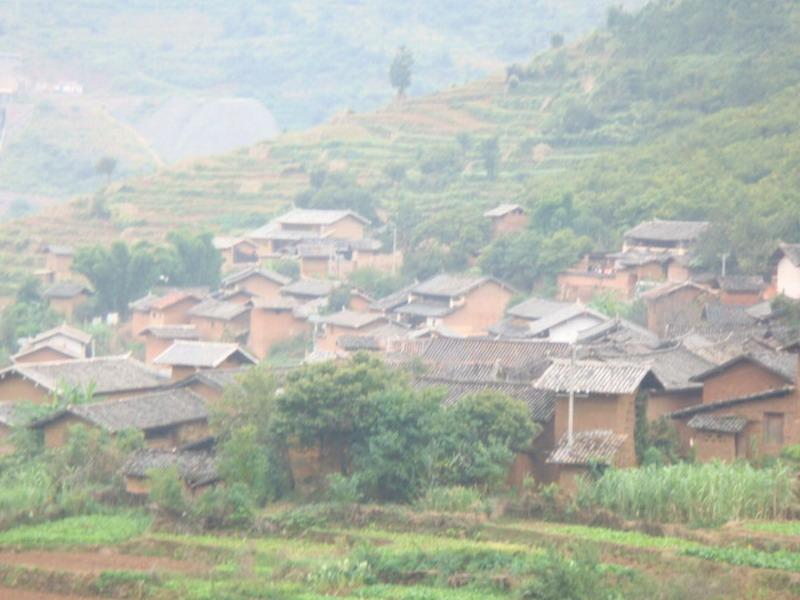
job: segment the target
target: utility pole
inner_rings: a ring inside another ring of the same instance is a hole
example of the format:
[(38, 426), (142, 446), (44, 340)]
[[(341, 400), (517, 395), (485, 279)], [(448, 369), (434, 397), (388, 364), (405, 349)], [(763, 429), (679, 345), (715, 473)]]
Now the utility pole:
[(392, 275), (396, 277), (397, 265), (397, 227), (396, 223), (393, 223), (392, 257)]
[(721, 270), (721, 277), (724, 278), (726, 277), (726, 272), (727, 260), (730, 254), (728, 253), (722, 253), (720, 256), (722, 261)]
[(568, 439), (568, 445), (571, 446), (573, 442), (574, 418), (575, 383), (576, 360), (577, 346), (574, 341), (571, 346), (570, 372), (569, 379), (569, 393), (568, 416), (568, 429), (567, 433)]

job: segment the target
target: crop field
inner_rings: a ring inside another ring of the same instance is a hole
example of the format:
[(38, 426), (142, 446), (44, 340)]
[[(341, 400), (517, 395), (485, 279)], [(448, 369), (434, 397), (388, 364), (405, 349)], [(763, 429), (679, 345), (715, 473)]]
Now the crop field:
[[(797, 528), (785, 523), (738, 524), (721, 529), (693, 530), (679, 528), (667, 535), (524, 520), (490, 520), (480, 515), (412, 514), (404, 519), (388, 517), (392, 510), (362, 507), (357, 518), (318, 518), (301, 510), (280, 519), (268, 519), (261, 531), (198, 535), (181, 529), (180, 523), (160, 524), (137, 512), (75, 517), (15, 528), (0, 533), (0, 597), (53, 600), (97, 598), (214, 599), (265, 598), (307, 599), (328, 598), (372, 598), (428, 600), (542, 597), (525, 595), (526, 586), (555, 564), (578, 570), (586, 552), (595, 557), (588, 568), (624, 598), (795, 598), (800, 594), (800, 553), (792, 549)], [(761, 550), (753, 546), (752, 533), (769, 541), (772, 529), (782, 532)]]

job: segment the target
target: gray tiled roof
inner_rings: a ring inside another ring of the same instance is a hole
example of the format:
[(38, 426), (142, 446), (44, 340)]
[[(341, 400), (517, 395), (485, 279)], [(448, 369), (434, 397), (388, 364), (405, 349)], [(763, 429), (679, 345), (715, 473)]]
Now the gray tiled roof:
[(632, 363), (588, 361), (580, 360), (573, 361), (561, 359), (556, 359), (548, 368), (535, 384), (538, 388), (549, 389), (561, 393), (566, 393), (573, 389), (576, 393), (605, 394), (627, 394), (634, 393), (652, 372), (651, 366)]
[(222, 287), (230, 287), (252, 276), (258, 276), (269, 280), (281, 286), (286, 285), (291, 282), (291, 279), (280, 274), (267, 269), (252, 266), (229, 275), (222, 280)]
[(589, 465), (594, 463), (607, 464), (613, 464), (614, 458), (627, 439), (627, 435), (617, 434), (609, 430), (595, 430), (591, 431), (582, 431), (574, 433), (571, 444), (566, 433), (546, 461), (551, 464), (574, 465)]
[(227, 386), (236, 382), (239, 376), (246, 372), (250, 367), (245, 365), (244, 367), (230, 368), (206, 369), (197, 372), (189, 379), (192, 381), (197, 381), (214, 388), (218, 390), (222, 390)]
[(412, 284), (375, 301), (370, 306), (370, 310), (389, 311), (407, 302), (410, 295), (416, 284)]
[(571, 305), (570, 303), (563, 302), (540, 298), (533, 297), (513, 306), (505, 312), (511, 316), (529, 320), (533, 320), (540, 319)]
[(542, 423), (550, 421), (553, 416), (555, 408), (555, 392), (539, 389), (529, 384), (524, 383), (481, 381), (456, 381), (424, 377), (415, 380), (415, 386), (419, 389), (441, 388), (445, 390), (446, 394), (443, 400), (444, 406), (452, 406), (467, 396), (483, 392), (493, 392), (505, 395), (525, 403), (532, 420)]
[(732, 366), (744, 361), (748, 361), (756, 364), (791, 383), (795, 381), (798, 365), (797, 355), (786, 352), (773, 352), (766, 350), (757, 350), (736, 356), (727, 361), (695, 375), (692, 379), (701, 382), (724, 371)]
[(427, 318), (440, 318), (452, 313), (455, 309), (450, 307), (447, 303), (432, 302), (424, 301), (414, 301), (394, 309), (394, 313)]
[(710, 223), (701, 221), (684, 221), (662, 220), (656, 219), (649, 221), (645, 221), (625, 232), (624, 237), (627, 239), (639, 239), (659, 241), (671, 241), (678, 242), (695, 240), (708, 229)]
[(147, 295), (134, 301), (129, 303), (129, 307), (132, 311), (139, 312), (149, 312), (153, 307), (154, 302), (158, 300), (160, 297), (152, 293), (148, 293)]
[(508, 287), (493, 278), (484, 276), (441, 274), (420, 283), (412, 288), (412, 292), (419, 295), (451, 298), (461, 296), (487, 282), (492, 281)]
[(728, 305), (717, 302), (713, 302), (705, 305), (703, 313), (706, 322), (711, 325), (723, 327), (738, 327), (754, 325), (757, 320), (747, 312), (746, 308), (742, 306)]
[(95, 394), (101, 394), (153, 388), (161, 386), (168, 382), (168, 379), (146, 365), (127, 355), (47, 362), (17, 364), (0, 372), (0, 377), (18, 374), (51, 392), (59, 391), (61, 385), (78, 387), (84, 389), (93, 385)]
[(40, 333), (26, 341), (26, 345), (35, 345), (57, 335), (60, 335), (74, 340), (82, 344), (87, 345), (92, 342), (93, 336), (81, 330), (70, 326), (66, 324), (63, 324)]
[(748, 422), (745, 417), (734, 415), (697, 414), (688, 421), (687, 426), (696, 430), (727, 434), (734, 434), (739, 433), (744, 430)]
[(359, 312), (345, 309), (339, 312), (321, 316), (318, 322), (334, 326), (355, 329), (360, 329), (369, 325), (380, 322), (384, 322), (386, 318), (380, 314)]
[(530, 328), (531, 335), (537, 336), (546, 333), (552, 328), (572, 320), (579, 317), (590, 317), (601, 323), (610, 320), (608, 316), (583, 305), (575, 304), (563, 308), (531, 323)]
[(569, 344), (543, 341), (514, 341), (473, 338), (462, 339), (454, 338), (434, 338), (421, 350), (421, 357), (425, 362), (456, 364), (496, 364), (502, 367), (511, 368), (523, 367), (546, 358), (570, 356), (570, 348)]
[(249, 308), (242, 304), (212, 299), (207, 299), (191, 308), (187, 313), (191, 316), (209, 319), (228, 321), (232, 320), (248, 312)]
[(530, 332), (529, 323), (525, 322), (521, 324), (515, 321), (511, 318), (505, 318), (495, 323), (488, 328), (488, 333), (501, 339), (505, 339), (518, 340), (533, 337)]
[(351, 210), (302, 209), (294, 209), (289, 212), (275, 219), (275, 223), (290, 225), (330, 225), (337, 222), (346, 217), (350, 216), (366, 224), (370, 223), (367, 219)]
[(611, 343), (629, 345), (634, 344), (654, 349), (662, 343), (656, 334), (630, 321), (619, 318), (615, 318), (600, 323), (587, 329), (580, 331), (576, 341), (581, 344)]
[(309, 297), (321, 297), (328, 296), (336, 287), (335, 283), (327, 280), (309, 279), (304, 280), (299, 280), (289, 284), (281, 288), (281, 293), (285, 295)]
[(219, 479), (214, 455), (207, 451), (176, 451), (156, 449), (143, 449), (132, 454), (123, 467), (123, 473), (127, 476), (144, 478), (150, 471), (175, 467), (184, 481), (193, 486), (211, 483)]
[(57, 298), (66, 299), (74, 297), (82, 293), (90, 294), (91, 292), (85, 285), (73, 282), (66, 281), (54, 283), (45, 289), (41, 295), (45, 298)]
[(757, 293), (761, 291), (765, 285), (763, 277), (755, 275), (730, 275), (718, 278), (720, 288), (724, 291), (731, 292), (742, 292)]
[(254, 364), (258, 362), (256, 358), (236, 344), (231, 343), (196, 341), (179, 341), (175, 342), (152, 361), (155, 365), (186, 366), (205, 368), (215, 368), (233, 356), (238, 356), (242, 362)]
[(666, 415), (674, 419), (680, 419), (693, 416), (698, 414), (711, 413), (721, 409), (727, 409), (738, 405), (784, 397), (795, 393), (796, 390), (794, 386), (785, 386), (785, 387), (720, 401), (701, 404), (674, 411)]
[(160, 339), (178, 339), (195, 340), (199, 339), (199, 334), (196, 325), (178, 324), (169, 325), (151, 326), (141, 332), (144, 335), (149, 334)]
[(204, 399), (187, 388), (173, 388), (132, 397), (97, 403), (71, 406), (57, 415), (44, 420), (39, 423), (51, 422), (61, 415), (75, 415), (99, 426), (111, 432), (117, 432), (129, 429), (136, 429), (144, 431), (178, 425), (184, 423), (207, 419), (208, 415)]

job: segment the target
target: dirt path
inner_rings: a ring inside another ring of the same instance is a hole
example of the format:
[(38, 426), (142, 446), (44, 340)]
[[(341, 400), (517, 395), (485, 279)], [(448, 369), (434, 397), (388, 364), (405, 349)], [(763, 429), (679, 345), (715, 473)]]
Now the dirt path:
[(5, 587), (0, 587), (0, 597), (4, 600), (98, 600), (95, 598), (91, 598), (83, 596), (53, 594), (49, 593)]
[[(166, 571), (188, 573), (202, 573), (205, 569), (205, 565), (161, 557), (118, 554), (109, 552), (61, 552), (30, 551), (26, 552), (0, 552), (0, 564), (13, 565), (47, 570), (67, 572), (81, 574), (95, 574), (110, 570), (151, 571), (157, 572)], [(1, 593), (0, 598), (6, 598)]]

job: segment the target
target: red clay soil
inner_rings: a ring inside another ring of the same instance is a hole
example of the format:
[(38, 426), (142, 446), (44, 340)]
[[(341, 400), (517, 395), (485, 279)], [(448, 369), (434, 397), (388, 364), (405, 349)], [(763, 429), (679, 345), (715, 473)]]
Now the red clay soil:
[[(0, 564), (12, 565), (56, 571), (84, 574), (95, 574), (110, 570), (146, 571), (159, 572), (167, 571), (171, 572), (198, 573), (205, 571), (205, 565), (162, 557), (119, 554), (108, 552), (67, 552), (27, 551), (29, 552), (0, 552)], [(6, 598), (1, 593), (0, 598)]]
[(62, 595), (12, 588), (0, 587), (0, 597), (4, 600), (98, 600), (95, 598), (91, 598), (83, 596), (68, 595)]

